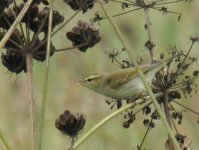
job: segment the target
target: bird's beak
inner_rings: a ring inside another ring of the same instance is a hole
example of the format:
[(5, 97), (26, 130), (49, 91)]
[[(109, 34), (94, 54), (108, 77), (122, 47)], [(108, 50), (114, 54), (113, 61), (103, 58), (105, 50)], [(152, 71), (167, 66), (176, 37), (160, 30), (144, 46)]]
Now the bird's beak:
[(77, 86), (82, 86), (84, 82), (83, 80), (78, 80), (80, 81), (75, 81), (74, 85)]

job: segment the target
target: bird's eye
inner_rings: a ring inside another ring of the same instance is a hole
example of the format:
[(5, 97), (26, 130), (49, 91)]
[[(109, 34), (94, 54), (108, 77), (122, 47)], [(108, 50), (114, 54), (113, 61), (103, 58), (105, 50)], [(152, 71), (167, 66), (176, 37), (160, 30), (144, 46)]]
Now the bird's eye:
[(91, 82), (93, 80), (89, 78), (89, 79), (86, 80), (89, 82)]

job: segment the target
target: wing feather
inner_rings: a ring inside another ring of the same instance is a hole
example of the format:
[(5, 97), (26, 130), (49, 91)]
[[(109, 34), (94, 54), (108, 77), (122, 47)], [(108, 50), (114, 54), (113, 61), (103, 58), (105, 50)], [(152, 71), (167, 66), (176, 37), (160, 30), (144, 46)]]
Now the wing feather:
[[(128, 69), (124, 69), (112, 72), (111, 74), (107, 73), (106, 76), (106, 81), (105, 81), (107, 85), (108, 86), (113, 89), (118, 89), (122, 86), (127, 83), (131, 80), (135, 78), (138, 74), (136, 72), (135, 68), (126, 68)], [(144, 73), (150, 70), (153, 66), (154, 65), (142, 65), (144, 66), (140, 66), (142, 70)]]

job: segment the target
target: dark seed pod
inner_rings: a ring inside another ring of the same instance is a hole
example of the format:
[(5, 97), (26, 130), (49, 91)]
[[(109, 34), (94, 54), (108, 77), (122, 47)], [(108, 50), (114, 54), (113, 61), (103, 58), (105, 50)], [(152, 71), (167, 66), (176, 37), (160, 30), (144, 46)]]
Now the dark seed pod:
[[(38, 18), (39, 25), (45, 24), (44, 25), (42, 31), (46, 33), (48, 30), (48, 25), (49, 15), (48, 17), (49, 13), (49, 9), (50, 8), (46, 7), (41, 11), (40, 12)], [(53, 29), (58, 25), (64, 21), (64, 17), (58, 12), (59, 11), (53, 10), (53, 14), (52, 29)], [(47, 15), (47, 19), (45, 21), (45, 19)]]
[[(90, 47), (92, 47), (101, 40), (101, 37), (99, 35), (99, 29), (97, 28), (95, 23), (87, 23), (83, 21), (79, 21), (77, 26), (73, 28), (71, 32), (67, 32), (66, 34), (67, 38), (73, 42), (73, 46), (79, 46), (78, 49), (83, 52), (87, 52), (85, 51)], [(79, 45), (83, 45), (81, 46)]]
[(10, 72), (15, 73), (17, 74), (22, 72), (22, 71), (26, 72), (26, 65), (25, 58), (21, 55), (22, 54), (12, 49), (7, 49), (6, 54), (3, 53), (1, 56), (2, 59), (2, 63)]
[(71, 112), (67, 110), (62, 114), (61, 114), (59, 118), (56, 120), (55, 125), (57, 129), (58, 129), (65, 134), (71, 137), (75, 137), (81, 132), (84, 127), (86, 120), (84, 116), (85, 115), (79, 114), (74, 114), (76, 115), (69, 113)]
[(15, 12), (11, 9), (6, 9), (2, 14), (1, 16), (0, 14), (0, 28), (7, 29), (9, 29), (13, 22), (15, 21), (16, 17)]
[[(33, 54), (33, 58), (37, 60), (42, 62), (46, 59), (47, 45), (46, 44), (42, 44), (42, 46), (40, 46), (38, 50)], [(55, 51), (55, 47), (52, 45), (51, 44), (51, 49), (50, 56), (52, 56), (53, 55)], [(40, 41), (39, 40), (38, 45), (44, 42)]]
[(8, 7), (9, 5), (10, 4), (14, 1), (12, 0), (0, 0), (0, 15), (4, 10), (4, 9)]
[(78, 11), (76, 10), (80, 10), (84, 13), (87, 12), (88, 9), (92, 9), (94, 5), (95, 1), (96, 0), (64, 0), (64, 2), (70, 6), (73, 10)]

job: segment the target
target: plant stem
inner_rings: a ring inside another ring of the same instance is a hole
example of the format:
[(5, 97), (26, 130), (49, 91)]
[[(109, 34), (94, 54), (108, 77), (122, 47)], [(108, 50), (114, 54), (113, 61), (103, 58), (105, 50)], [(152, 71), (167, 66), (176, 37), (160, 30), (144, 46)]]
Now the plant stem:
[(42, 143), (44, 132), (44, 128), (43, 130), (44, 126), (45, 112), (46, 107), (45, 109), (47, 95), (48, 79), (49, 66), (49, 62), (51, 47), (51, 34), (52, 28), (53, 12), (53, 6), (54, 0), (51, 0), (49, 6), (49, 19), (48, 30), (47, 47), (46, 60), (46, 64), (44, 76), (43, 89), (42, 97), (41, 112), (39, 124), (39, 128), (38, 145), (38, 149), (41, 150), (42, 148)]
[(129, 46), (126, 41), (123, 37), (121, 32), (118, 28), (117, 26), (113, 21), (110, 15), (106, 10), (103, 3), (100, 0), (98, 1), (101, 7), (108, 19), (110, 23), (115, 31), (117, 35), (119, 40), (120, 40), (128, 54), (135, 67), (135, 68), (139, 75), (141, 79), (145, 86), (146, 90), (147, 90), (154, 105), (158, 113), (159, 114), (162, 121), (170, 136), (172, 140), (172, 141), (177, 149), (177, 150), (181, 150), (178, 144), (174, 134), (167, 121), (154, 95), (150, 87), (145, 79), (144, 75), (142, 71), (138, 65), (138, 63), (136, 61), (135, 56), (136, 56)]
[(0, 130), (0, 138), (2, 142), (5, 146), (7, 150), (11, 150), (9, 145), (2, 132)]
[[(148, 33), (148, 37), (150, 42), (153, 44), (154, 44), (153, 41), (151, 29), (151, 24), (148, 13), (148, 9), (146, 8), (144, 8), (144, 13), (145, 15), (146, 27), (147, 25), (146, 29)], [(154, 57), (153, 59), (154, 56), (154, 52), (155, 50), (154, 47), (155, 47), (154, 45), (150, 51), (151, 58), (153, 61)]]
[[(150, 129), (151, 129), (150, 125), (148, 126), (142, 141), (138, 149), (139, 150), (141, 150), (142, 146), (143, 146), (144, 142), (145, 141)], [(153, 120), (153, 117), (150, 122), (151, 124)]]
[(58, 29), (53, 32), (52, 36), (53, 36), (58, 32), (67, 24), (80, 12), (78, 11), (76, 11), (72, 16), (61, 25)]
[(135, 107), (138, 103), (142, 103), (144, 100), (142, 99), (138, 99), (140, 100), (136, 100), (136, 102), (128, 104), (115, 111), (107, 116), (94, 126), (87, 132), (74, 144), (73, 149), (76, 149), (89, 137), (98, 129), (103, 125), (113, 118), (114, 117), (124, 111), (130, 108), (131, 108)]
[[(172, 129), (172, 124), (169, 111), (169, 108), (168, 104), (169, 104), (168, 92), (169, 91), (165, 90), (164, 95), (164, 103), (163, 104), (166, 117), (167, 121), (169, 124)], [(174, 145), (172, 141), (170, 136), (168, 136), (168, 142), (169, 150), (174, 150)]]
[(32, 82), (33, 78), (33, 64), (32, 64), (33, 62), (32, 53), (28, 52), (26, 54), (26, 62), (27, 72), (27, 76), (28, 92), (28, 101), (30, 117), (31, 128), (32, 144), (32, 150), (36, 150), (36, 131), (35, 114), (35, 102), (33, 98), (33, 86)]
[(0, 43), (0, 49), (4, 47), (6, 43), (16, 28), (18, 24), (19, 24), (23, 17), (26, 13), (30, 6), (33, 0), (28, 0), (18, 16), (17, 17), (13, 24), (12, 25), (9, 29), (6, 34), (3, 38)]
[(75, 46), (64, 48), (58, 49), (54, 51), (57, 52), (58, 52), (72, 50), (77, 49), (86, 45), (88, 43), (82, 43), (82, 44)]

